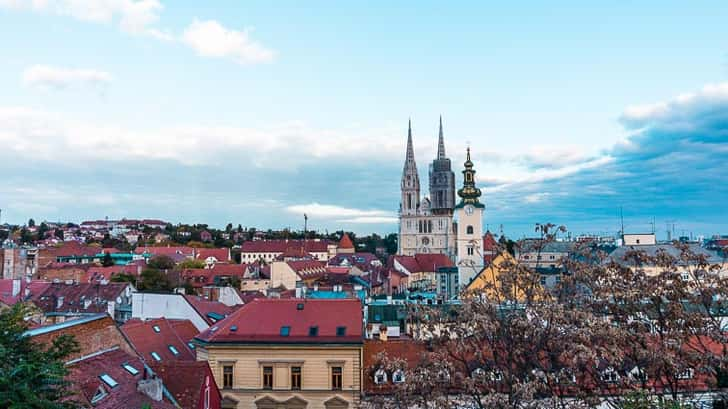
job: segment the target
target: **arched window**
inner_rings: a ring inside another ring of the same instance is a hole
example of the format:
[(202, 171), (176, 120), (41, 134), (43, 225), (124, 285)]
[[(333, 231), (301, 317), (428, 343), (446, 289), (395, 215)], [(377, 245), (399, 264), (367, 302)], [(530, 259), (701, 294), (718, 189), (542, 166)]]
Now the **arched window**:
[(432, 233), (432, 222), (430, 219), (428, 222), (428, 233)]
[(408, 209), (412, 209), (412, 196), (411, 194), (407, 194), (407, 200), (408, 206), (407, 204)]
[(472, 234), (474, 233), (474, 229), (472, 225), (468, 225), (470, 226), (467, 226), (466, 230), (467, 234), (473, 235)]
[(375, 384), (383, 384), (387, 382), (387, 374), (385, 370), (383, 369), (379, 369), (375, 372), (374, 376), (374, 380)]

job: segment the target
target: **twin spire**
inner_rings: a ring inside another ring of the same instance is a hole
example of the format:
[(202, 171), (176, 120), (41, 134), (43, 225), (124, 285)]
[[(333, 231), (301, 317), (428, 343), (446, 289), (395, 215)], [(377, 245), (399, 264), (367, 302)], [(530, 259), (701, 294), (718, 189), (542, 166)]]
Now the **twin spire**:
[[(446, 159), (443, 126), (442, 120), (442, 116), (440, 114), (439, 123), (439, 132), (438, 141), (437, 160)], [(412, 137), (411, 117), (408, 122), (408, 135), (406, 157), (406, 162), (412, 161), (414, 164), (414, 153)]]

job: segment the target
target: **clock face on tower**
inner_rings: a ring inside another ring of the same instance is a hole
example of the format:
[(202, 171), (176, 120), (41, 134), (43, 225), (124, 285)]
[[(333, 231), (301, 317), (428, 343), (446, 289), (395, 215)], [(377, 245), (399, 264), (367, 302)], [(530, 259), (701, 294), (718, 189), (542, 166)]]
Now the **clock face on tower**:
[(474, 211), (474, 207), (471, 205), (466, 205), (464, 209), (466, 214), (468, 215), (472, 215)]

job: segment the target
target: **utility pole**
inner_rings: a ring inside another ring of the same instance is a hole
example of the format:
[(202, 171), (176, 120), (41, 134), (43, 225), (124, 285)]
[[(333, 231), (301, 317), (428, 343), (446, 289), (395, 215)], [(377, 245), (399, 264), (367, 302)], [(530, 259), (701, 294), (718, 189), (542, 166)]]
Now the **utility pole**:
[(304, 240), (306, 239), (307, 235), (307, 223), (308, 217), (306, 213), (304, 213)]

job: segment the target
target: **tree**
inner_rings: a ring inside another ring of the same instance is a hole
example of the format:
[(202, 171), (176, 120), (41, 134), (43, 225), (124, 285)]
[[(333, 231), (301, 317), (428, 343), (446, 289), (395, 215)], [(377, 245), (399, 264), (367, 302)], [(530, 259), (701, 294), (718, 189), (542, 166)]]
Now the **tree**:
[(106, 251), (102, 260), (102, 266), (105, 267), (110, 267), (114, 265), (114, 262), (110, 253)]
[(36, 224), (33, 218), (30, 218), (27, 223), (28, 227), (35, 227)]
[(197, 259), (187, 259), (182, 261), (175, 266), (175, 269), (179, 270), (192, 269), (198, 269), (205, 268), (206, 264), (205, 265), (205, 261)]
[[(652, 256), (640, 251), (628, 251), (625, 257), (632, 265), (607, 260), (598, 247), (585, 243), (576, 247), (574, 256), (563, 261), (566, 270), (555, 288), (543, 288), (538, 272), (504, 255), (497, 277), (486, 277), (481, 288), (461, 295), (461, 305), (413, 306), (408, 318), (414, 337), (424, 345), (421, 360), (407, 368), (404, 384), (396, 385), (395, 397), (380, 407), (450, 408), (455, 407), (502, 408), (567, 408), (590, 407), (606, 402), (614, 408), (677, 408), (695, 404), (701, 389), (719, 382), (726, 369), (728, 343), (720, 325), (728, 293), (728, 281), (719, 274), (720, 267), (708, 264), (706, 254), (694, 252), (689, 246), (675, 243), (674, 250), (659, 251)], [(537, 226), (542, 240), (535, 246), (542, 248), (565, 229), (549, 224)], [(384, 356), (376, 366), (391, 368), (393, 358)], [(500, 245), (499, 254), (507, 254), (506, 242)]]
[(142, 271), (138, 285), (138, 289), (143, 291), (172, 292), (173, 287), (166, 273), (154, 268), (146, 268)]
[(60, 229), (55, 229), (54, 236), (59, 240), (64, 240), (64, 231)]
[(170, 270), (174, 268), (176, 263), (171, 257), (164, 255), (157, 255), (152, 257), (151, 257), (147, 263), (147, 266), (150, 268), (160, 270)]
[(34, 342), (32, 338), (24, 335), (29, 326), (24, 319), (30, 312), (25, 304), (17, 303), (13, 307), (0, 312), (0, 407), (13, 409), (30, 408), (66, 409), (80, 407), (71, 399), (72, 393), (69, 382), (64, 379), (68, 372), (63, 360), (80, 349), (72, 336), (64, 335), (57, 338), (47, 347)]

